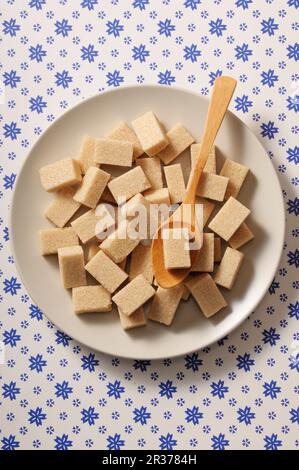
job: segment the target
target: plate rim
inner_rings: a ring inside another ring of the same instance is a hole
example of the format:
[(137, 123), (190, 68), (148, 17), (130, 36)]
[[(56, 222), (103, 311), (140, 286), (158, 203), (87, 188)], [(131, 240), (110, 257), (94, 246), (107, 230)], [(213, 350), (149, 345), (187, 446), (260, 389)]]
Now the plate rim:
[[(31, 299), (37, 304), (28, 286), (23, 277), (22, 271), (15, 255), (15, 247), (12, 223), (14, 216), (15, 199), (16, 191), (25, 165), (30, 154), (32, 153), (39, 142), (49, 130), (77, 108), (103, 95), (107, 95), (122, 91), (144, 88), (151, 89), (169, 89), (189, 94), (197, 97), (208, 103), (210, 99), (195, 90), (191, 90), (180, 86), (167, 86), (159, 84), (144, 84), (136, 85), (132, 84), (124, 86), (118, 87), (94, 94), (72, 106), (53, 121), (38, 137), (36, 141), (27, 152), (19, 168), (13, 190), (8, 218), (9, 226), (11, 230), (10, 245), (16, 270)], [(172, 354), (169, 356), (160, 356), (152, 358), (145, 356), (140, 356), (136, 357), (115, 353), (117, 357), (129, 360), (139, 359), (140, 360), (144, 359), (154, 361), (163, 359), (166, 357), (176, 358), (191, 354), (196, 351), (201, 351), (205, 348), (214, 344), (218, 341), (238, 328), (254, 311), (264, 298), (268, 289), (271, 284), (273, 276), (275, 277), (282, 255), (285, 237), (286, 223), (285, 210), (282, 189), (277, 173), (273, 164), (270, 159), (273, 169), (273, 173), (280, 190), (280, 199), (281, 211), (283, 216), (281, 222), (280, 245), (279, 256), (277, 256), (274, 270), (270, 280), (268, 280), (258, 299), (254, 304), (250, 312), (240, 318), (233, 326), (228, 328), (225, 332), (217, 335), (212, 341), (208, 341), (203, 345), (198, 348), (187, 349), (176, 354)], [(263, 150), (267, 158), (268, 156), (267, 152), (260, 139), (250, 127), (239, 117), (232, 110), (227, 110), (228, 114), (246, 128), (252, 136), (256, 139)], [(93, 351), (103, 354), (113, 356), (112, 352), (103, 351), (90, 346), (88, 343), (72, 334), (72, 339)], [(59, 326), (58, 322), (51, 320), (43, 310), (43, 312), (46, 318), (54, 324), (56, 328), (66, 333), (64, 329)]]

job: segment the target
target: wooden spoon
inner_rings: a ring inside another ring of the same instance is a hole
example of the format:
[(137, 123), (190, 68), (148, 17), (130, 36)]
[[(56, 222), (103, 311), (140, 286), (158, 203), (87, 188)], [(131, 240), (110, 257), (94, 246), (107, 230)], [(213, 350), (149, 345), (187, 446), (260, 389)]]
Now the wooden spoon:
[[(163, 222), (159, 227), (152, 242), (151, 248), (153, 269), (156, 280), (159, 285), (164, 288), (170, 288), (175, 286), (182, 282), (187, 276), (192, 268), (167, 270), (164, 265), (163, 248), (162, 230), (164, 226), (173, 227), (179, 210), (184, 217), (184, 207), (185, 204), (189, 204), (191, 208), (191, 220), (182, 220), (180, 225), (188, 227), (195, 234), (197, 229), (195, 221), (195, 206), (196, 190), (213, 144), (230, 102), (236, 86), (237, 81), (231, 77), (220, 76), (216, 79), (214, 85), (210, 102), (199, 155), (190, 176), (185, 196), (181, 205), (177, 210), (168, 220)], [(190, 250), (191, 266), (195, 262), (199, 252), (198, 250)]]

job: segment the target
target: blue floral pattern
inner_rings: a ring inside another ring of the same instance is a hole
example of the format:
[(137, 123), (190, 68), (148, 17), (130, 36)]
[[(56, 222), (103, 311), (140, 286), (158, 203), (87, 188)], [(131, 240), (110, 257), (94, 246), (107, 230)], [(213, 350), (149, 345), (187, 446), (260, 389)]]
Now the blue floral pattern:
[[(299, 335), (298, 269), (299, 265), (298, 235), (299, 198), (297, 193), (299, 156), (297, 115), (299, 108), (299, 75), (296, 67), (299, 57), (298, 28), (298, 0), (208, 0), (77, 0), (2, 0), (0, 13), (1, 47), (0, 143), (1, 151), (0, 176), (0, 336), (5, 352), (5, 364), (0, 366), (1, 412), (0, 446), (3, 450), (26, 449), (163, 449), (287, 449), (298, 447)], [(87, 350), (55, 327), (31, 301), (16, 271), (9, 243), (9, 207), (16, 176), (29, 149), (52, 121), (79, 101), (103, 90), (128, 84), (157, 83), (167, 86), (179, 85), (207, 96), (217, 76), (233, 75), (239, 82), (231, 107), (262, 141), (277, 172), (283, 189), (287, 218), (286, 242), (280, 266), (267, 295), (253, 314), (233, 333), (212, 346), (178, 359), (154, 362), (113, 358)]]

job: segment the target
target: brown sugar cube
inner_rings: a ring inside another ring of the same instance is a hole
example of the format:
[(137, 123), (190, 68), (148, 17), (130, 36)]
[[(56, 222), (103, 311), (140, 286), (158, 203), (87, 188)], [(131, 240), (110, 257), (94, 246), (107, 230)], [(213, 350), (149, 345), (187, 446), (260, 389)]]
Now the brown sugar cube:
[(196, 272), (213, 272), (214, 268), (214, 233), (203, 233), (203, 242), (196, 259), (192, 266), (191, 271)]
[(87, 170), (83, 178), (82, 182), (80, 186), (77, 190), (74, 196), (74, 200), (86, 206), (91, 208), (95, 208), (98, 203), (101, 196), (110, 178), (110, 174), (94, 166), (90, 166)]
[(210, 274), (204, 273), (192, 278), (185, 283), (197, 303), (201, 309), (204, 315), (208, 318), (212, 316), (216, 313), (223, 308), (227, 306), (227, 303), (221, 293)]
[(151, 257), (151, 246), (138, 245), (133, 251), (131, 255), (129, 275), (129, 279), (132, 280), (140, 274), (142, 274), (149, 283), (152, 283), (153, 279), (153, 273)]
[(234, 249), (238, 249), (239, 248), (254, 238), (254, 236), (252, 232), (249, 228), (247, 224), (245, 222), (240, 225), (240, 226), (234, 234), (228, 241), (229, 245)]
[(97, 286), (86, 286), (76, 287), (72, 289), (72, 297), (74, 313), (79, 314), (83, 313), (98, 312), (108, 312), (112, 310), (111, 294), (107, 291), (104, 287), (95, 285)]
[(169, 164), (172, 161), (177, 157), (194, 142), (193, 136), (189, 133), (185, 127), (178, 123), (173, 128), (168, 131), (166, 135), (168, 139), (169, 144), (164, 150), (160, 151), (158, 155), (159, 157), (165, 165)]
[(88, 262), (99, 252), (100, 248), (99, 249), (99, 244), (95, 242), (91, 242), (88, 246), (87, 249), (87, 254), (86, 259), (87, 257), (87, 262)]
[(182, 300), (187, 301), (188, 301), (190, 296), (190, 292), (186, 286), (184, 285), (183, 293), (182, 296)]
[(92, 240), (96, 237), (96, 230), (97, 218), (95, 214), (95, 209), (91, 209), (70, 223), (76, 233), (80, 239), (84, 244)]
[(83, 250), (81, 246), (68, 246), (70, 247), (58, 248), (58, 257), (61, 277), (63, 284), (64, 288), (70, 288), (84, 286), (86, 285), (86, 273), (84, 267), (84, 255)]
[(45, 217), (58, 227), (63, 228), (79, 208), (81, 204), (73, 199), (73, 197), (77, 189), (73, 187), (63, 189), (56, 193), (53, 200), (44, 213)]
[(133, 197), (124, 205), (122, 207), (124, 211), (123, 213), (125, 217), (129, 220), (136, 220), (136, 228), (139, 234), (139, 238), (142, 240), (148, 239), (150, 236), (150, 204), (145, 197), (139, 193)]
[(129, 316), (125, 315), (118, 307), (118, 309), (120, 320), (121, 325), (124, 330), (129, 330), (138, 327), (145, 326), (146, 324), (146, 320), (143, 307), (140, 307), (134, 312)]
[(172, 288), (166, 289), (159, 287), (155, 294), (155, 295), (151, 304), (148, 317), (150, 320), (170, 326), (173, 320), (180, 301), (182, 297), (184, 290), (184, 284), (180, 284)]
[[(208, 159), (204, 167), (204, 171), (208, 173), (216, 174), (216, 153), (215, 146), (213, 146), (211, 151), (208, 157)], [(201, 146), (200, 142), (196, 144), (192, 144), (190, 149), (191, 151), (191, 168), (193, 168), (199, 156)]]
[(182, 169), (180, 164), (175, 164), (168, 166), (164, 167), (164, 171), (170, 198), (172, 204), (174, 204), (182, 202), (186, 191), (184, 179)]
[(95, 150), (95, 161), (100, 164), (106, 164), (118, 166), (132, 166), (133, 156), (133, 147), (132, 143), (124, 141), (115, 140), (107, 139), (96, 139)]
[(243, 260), (244, 254), (239, 251), (233, 249), (229, 247), (227, 247), (224, 254), (214, 278), (214, 281), (219, 285), (224, 287), (228, 289), (232, 288), (235, 281)]
[(167, 188), (160, 188), (162, 189), (153, 190), (149, 190), (144, 193), (144, 197), (152, 204), (165, 204), (170, 205), (170, 201), (169, 192)]
[(132, 126), (139, 140), (144, 152), (151, 157), (155, 155), (159, 152), (163, 150), (168, 144), (168, 140), (166, 135), (162, 128), (162, 127), (154, 113), (151, 111), (149, 111), (132, 122)]
[(225, 199), (228, 199), (230, 196), (237, 197), (247, 175), (249, 171), (249, 168), (234, 161), (227, 159), (224, 164), (219, 174), (226, 177), (230, 179), (229, 180), (225, 195)]
[(125, 271), (128, 259), (127, 256), (122, 262), (118, 263), (118, 266), (124, 271)]
[(39, 230), (39, 235), (42, 255), (48, 255), (57, 254), (59, 248), (67, 247), (70, 246), (79, 245), (78, 237), (72, 227), (68, 227), (64, 228), (55, 228), (43, 229)]
[(214, 237), (214, 262), (220, 262), (222, 257), (221, 239), (220, 237)]
[(112, 233), (101, 243), (100, 248), (117, 264), (123, 261), (134, 249), (139, 244), (140, 240), (138, 237), (134, 238), (131, 236), (133, 231), (135, 231), (130, 228), (130, 224), (125, 221)]
[(151, 189), (159, 189), (163, 187), (162, 171), (160, 158), (156, 157), (153, 157), (149, 158), (139, 158), (136, 163), (137, 165), (141, 167), (144, 173), (149, 181), (151, 185)]
[(197, 190), (197, 195), (202, 197), (207, 198), (218, 201), (223, 201), (225, 193), (228, 183), (228, 178), (210, 173), (203, 172), (198, 185)]
[(133, 145), (133, 159), (136, 160), (143, 152), (143, 150), (139, 141), (135, 133), (126, 123), (122, 121), (121, 123), (108, 134), (108, 138), (114, 140), (129, 142)]
[(42, 167), (39, 171), (41, 183), (44, 189), (49, 192), (53, 192), (58, 191), (66, 187), (75, 185), (81, 182), (82, 179), (80, 166), (78, 162), (74, 159), (63, 159), (65, 160), (60, 160)]
[(230, 239), (240, 226), (243, 223), (250, 213), (250, 210), (234, 198), (230, 197), (212, 220), (208, 226), (212, 230), (218, 235), (226, 241)]
[(196, 204), (200, 204), (203, 206), (202, 209), (202, 218), (203, 226), (204, 228), (215, 207), (215, 203), (206, 199), (200, 197), (196, 197)]
[(90, 166), (95, 166), (95, 161), (94, 157), (95, 153), (95, 139), (89, 136), (85, 136), (82, 142), (78, 160), (81, 168), (82, 174), (85, 174), (87, 170)]
[(184, 229), (175, 228), (173, 229), (166, 229), (162, 231), (163, 239), (163, 243), (164, 265), (166, 269), (180, 269), (187, 268), (191, 267), (191, 260), (190, 255), (189, 244), (188, 231)]
[(155, 291), (148, 281), (144, 277), (142, 274), (135, 278), (128, 284), (123, 288), (116, 294), (114, 295), (112, 299), (116, 304), (123, 314), (129, 316), (150, 299), (155, 293)]
[(108, 187), (117, 203), (120, 199), (122, 203), (135, 195), (144, 191), (151, 187), (150, 183), (146, 177), (141, 167), (138, 166), (114, 179), (108, 183)]
[(109, 292), (112, 293), (127, 279), (128, 275), (101, 250), (86, 264), (85, 269)]

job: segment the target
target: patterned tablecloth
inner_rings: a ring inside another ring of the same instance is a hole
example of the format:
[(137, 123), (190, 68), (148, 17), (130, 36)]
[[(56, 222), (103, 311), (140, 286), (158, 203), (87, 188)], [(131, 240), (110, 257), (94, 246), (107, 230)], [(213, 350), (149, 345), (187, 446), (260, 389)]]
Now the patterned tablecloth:
[[(284, 449), (299, 447), (298, 375), (299, 371), (298, 230), (299, 199), (297, 195), (299, 154), (298, 139), (298, 75), (296, 68), (299, 57), (298, 31), (299, 27), (299, 0), (1, 0), (0, 15), (1, 40), (0, 73), (2, 82), (0, 113), (0, 211), (0, 327), (2, 344), (0, 448), (5, 449), (240, 449)], [(239, 83), (231, 108), (262, 141), (277, 171), (283, 189), (287, 218), (286, 241), (281, 263), (267, 295), (254, 313), (233, 333), (209, 348), (174, 360), (166, 359), (158, 362), (124, 360), (90, 351), (56, 329), (29, 297), (16, 271), (10, 248), (9, 208), (16, 175), (30, 148), (50, 123), (67, 109), (87, 97), (107, 89), (135, 83), (155, 83), (192, 89), (205, 96), (209, 94), (215, 77), (226, 73), (237, 78)]]

